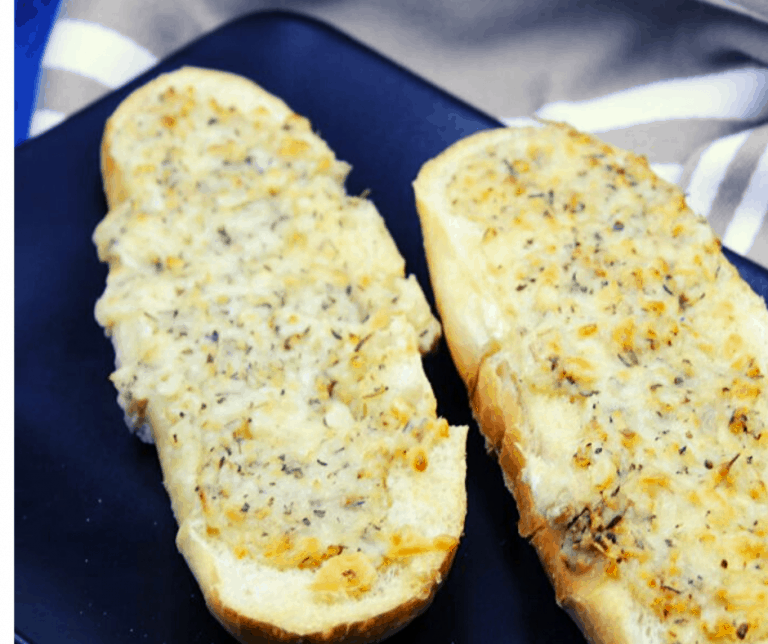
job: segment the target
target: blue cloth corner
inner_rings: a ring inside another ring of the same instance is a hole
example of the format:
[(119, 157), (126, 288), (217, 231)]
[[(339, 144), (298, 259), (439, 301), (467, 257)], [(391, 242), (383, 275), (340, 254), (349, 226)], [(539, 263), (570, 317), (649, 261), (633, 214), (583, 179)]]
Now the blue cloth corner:
[(59, 7), (60, 0), (16, 0), (15, 7), (14, 64), (14, 146), (26, 140), (32, 115), (35, 109), (38, 81), (44, 49)]

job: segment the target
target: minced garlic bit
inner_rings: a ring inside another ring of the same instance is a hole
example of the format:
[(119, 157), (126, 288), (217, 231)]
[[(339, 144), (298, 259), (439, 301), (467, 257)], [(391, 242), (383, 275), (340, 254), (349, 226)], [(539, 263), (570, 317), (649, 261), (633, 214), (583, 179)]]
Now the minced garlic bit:
[(724, 257), (705, 219), (692, 214), (678, 190), (655, 177), (644, 160), (564, 127), (550, 126), (537, 131), (535, 144), (513, 137), (465, 160), (448, 185), (447, 202), (473, 233), (478, 254), (473, 272), (497, 307), (509, 313), (504, 334), (520, 360), (511, 361), (526, 410), (541, 431), (523, 441), (526, 466), (523, 476), (537, 502), (537, 509), (565, 534), (563, 553), (573, 571), (596, 566), (630, 585), (634, 597), (657, 616), (665, 641), (680, 644), (715, 641), (767, 642), (768, 636), (768, 315), (763, 302), (742, 282)]
[(132, 198), (114, 208), (94, 233), (101, 257), (110, 264), (107, 290), (96, 306), (97, 319), (115, 340), (118, 368), (112, 376), (120, 402), (135, 427), (150, 421), (172, 459), (183, 453), (187, 463), (199, 459), (192, 498), (204, 511), (208, 537), (224, 540), (238, 559), (254, 557), (273, 567), (320, 571), (315, 584), (317, 591), (365, 592), (377, 577), (377, 566), (389, 565), (390, 536), (404, 528), (388, 513), (392, 502), (387, 478), (400, 470), (413, 477), (429, 471), (429, 450), (451, 430), (435, 417), (435, 400), (421, 367), (419, 349), (431, 346), (439, 329), (416, 282), (403, 277), (403, 263), (372, 204), (345, 194), (342, 181), (348, 169), (312, 133), (307, 121), (293, 114), (281, 122), (264, 107), (247, 114), (213, 101), (197, 101), (192, 87), (169, 89), (126, 125), (120, 135), (136, 143), (124, 175)]

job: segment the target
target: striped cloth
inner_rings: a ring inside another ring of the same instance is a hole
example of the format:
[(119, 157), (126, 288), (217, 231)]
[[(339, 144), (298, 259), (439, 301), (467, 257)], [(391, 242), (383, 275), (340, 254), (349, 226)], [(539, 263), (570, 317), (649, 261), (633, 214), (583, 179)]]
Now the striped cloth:
[(110, 90), (119, 87), (195, 37), (245, 13), (261, 9), (287, 9), (310, 15), (333, 25), (511, 126), (530, 116), (569, 122), (610, 142), (646, 155), (660, 175), (684, 188), (691, 208), (707, 217), (726, 247), (768, 268), (768, 3), (764, 0), (644, 0), (536, 0), (487, 0), (481, 3), (462, 3), (449, 0), (404, 0), (388, 3), (370, 0), (126, 0), (63, 0), (43, 57), (39, 96), (29, 131), (33, 137)]

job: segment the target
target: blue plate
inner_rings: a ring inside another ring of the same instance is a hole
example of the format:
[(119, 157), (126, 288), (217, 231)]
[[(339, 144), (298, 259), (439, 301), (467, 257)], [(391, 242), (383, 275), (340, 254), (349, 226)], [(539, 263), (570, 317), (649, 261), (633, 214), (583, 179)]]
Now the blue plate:
[[(250, 77), (304, 115), (340, 157), (354, 166), (346, 186), (353, 195), (369, 190), (408, 265), (433, 303), (411, 184), (421, 164), (461, 137), (499, 123), (327, 26), (286, 12), (249, 15), (200, 39), (126, 86), (15, 150), (15, 624), (18, 643), (227, 643), (234, 641), (207, 612), (198, 587), (174, 544), (176, 529), (155, 452), (129, 435), (107, 376), (114, 367), (113, 348), (93, 319), (93, 306), (105, 286), (106, 268), (98, 262), (90, 234), (107, 211), (99, 171), (99, 145), (105, 121), (125, 96), (157, 75), (187, 64), (222, 69)], [(555, 603), (554, 594), (533, 549), (516, 534), (517, 512), (495, 461), (487, 453), (471, 418), (465, 390), (443, 345), (425, 364), (439, 402), (439, 412), (453, 424), (473, 425), (468, 442), (468, 513), (465, 534), (449, 577), (428, 611), (388, 641), (393, 643), (584, 643), (579, 630)], [(763, 298), (768, 294), (768, 272), (744, 260), (728, 255)]]

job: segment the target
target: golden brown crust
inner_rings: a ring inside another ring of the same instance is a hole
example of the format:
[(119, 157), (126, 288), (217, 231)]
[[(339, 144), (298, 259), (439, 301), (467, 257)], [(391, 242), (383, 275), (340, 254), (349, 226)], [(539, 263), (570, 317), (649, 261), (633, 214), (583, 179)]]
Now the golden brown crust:
[(105, 129), (101, 144), (101, 172), (103, 181), (103, 185), (109, 210), (113, 209), (128, 197), (127, 191), (124, 185), (120, 174), (119, 167), (110, 153), (110, 143), (113, 128), (111, 120), (108, 120)]
[(520, 517), (518, 527), (519, 533), (532, 544), (555, 590), (556, 600), (573, 618), (591, 642), (606, 644), (630, 643), (632, 639), (625, 629), (625, 621), (618, 615), (626, 607), (618, 606), (616, 618), (606, 617), (606, 604), (614, 593), (622, 594), (620, 588), (606, 589), (604, 571), (573, 571), (562, 553), (564, 531), (552, 525), (536, 511), (532, 490), (521, 478), (526, 461), (519, 447), (520, 439), (518, 429), (524, 413), (514, 385), (514, 375), (506, 361), (495, 355), (482, 362), (474, 391), (471, 395), (473, 414), (490, 450), (497, 456), (507, 487), (515, 499)]
[(428, 608), (451, 568), (458, 547), (454, 547), (447, 553), (436, 578), (424, 587), (422, 594), (388, 611), (375, 616), (369, 619), (347, 624), (340, 624), (330, 630), (305, 634), (292, 633), (267, 622), (255, 620), (232, 609), (223, 603), (215, 590), (205, 597), (209, 609), (226, 630), (244, 644), (265, 644), (272, 642), (327, 644), (332, 642), (340, 644), (364, 642), (377, 642), (389, 637), (404, 627)]
[(534, 513), (534, 502), (529, 488), (523, 484), (521, 477), (525, 464), (525, 459), (518, 446), (520, 440), (518, 428), (523, 412), (515, 387), (505, 386), (502, 382), (502, 376), (513, 382), (514, 377), (505, 361), (499, 361), (492, 356), (481, 363), (476, 385), (471, 394), (473, 413), (490, 448), (496, 455), (502, 468), (506, 485), (515, 498), (520, 516), (519, 530), (522, 536), (529, 538), (542, 528), (546, 521)]

